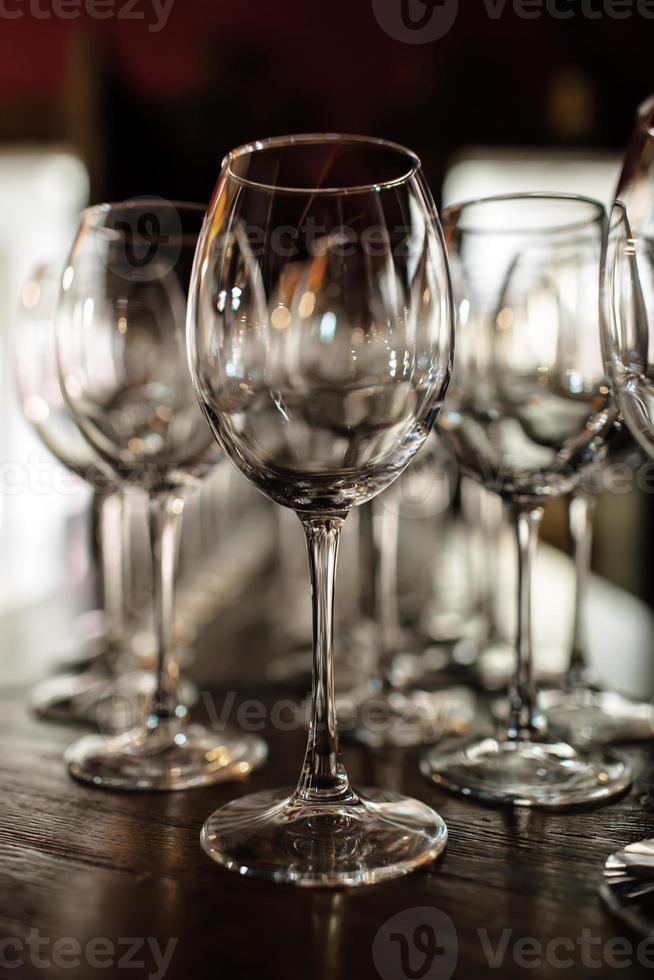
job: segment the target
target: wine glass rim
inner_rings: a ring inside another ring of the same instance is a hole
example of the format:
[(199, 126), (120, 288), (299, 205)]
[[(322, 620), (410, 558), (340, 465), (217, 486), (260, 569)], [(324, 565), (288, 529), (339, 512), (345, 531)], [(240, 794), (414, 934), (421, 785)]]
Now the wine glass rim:
[[(170, 210), (196, 213), (203, 218), (206, 213), (207, 206), (199, 203), (165, 199), (156, 197), (139, 197), (113, 202), (104, 202), (86, 207), (81, 211), (80, 229), (85, 232), (99, 235), (109, 240), (118, 241), (126, 237), (126, 232), (117, 228), (111, 228), (97, 223), (97, 219), (119, 211), (137, 211), (141, 209), (155, 207)], [(173, 243), (188, 240), (193, 243), (197, 242), (197, 236), (190, 236), (186, 234), (181, 234), (176, 239), (173, 234)], [(170, 231), (166, 231), (166, 242), (170, 243)]]
[(569, 193), (531, 192), (518, 192), (470, 199), (452, 204), (442, 209), (440, 215), (443, 226), (450, 224), (453, 216), (459, 216), (465, 211), (472, 207), (516, 201), (546, 201), (581, 204), (592, 209), (595, 213), (594, 218), (580, 219), (548, 226), (537, 227), (506, 227), (485, 228), (470, 226), (459, 229), (467, 234), (492, 235), (504, 234), (509, 235), (526, 234), (557, 234), (591, 226), (597, 222), (603, 223), (606, 217), (606, 209), (601, 202), (591, 197)]
[(626, 216), (627, 212), (627, 208), (624, 202), (621, 199), (617, 198), (611, 203), (610, 213), (609, 217), (612, 217), (615, 212), (619, 212)]
[[(272, 137), (243, 144), (230, 151), (224, 156), (221, 166), (236, 183), (255, 189), (278, 193), (317, 195), (345, 195), (378, 191), (395, 188), (409, 182), (421, 168), (421, 160), (417, 154), (402, 144), (376, 137), (328, 132), (330, 133), (309, 133)], [(276, 148), (299, 146), (336, 144), (337, 143), (359, 145), (388, 149), (406, 157), (411, 163), (408, 169), (396, 178), (361, 185), (312, 187), (298, 187), (255, 181), (234, 172), (231, 164), (240, 157)]]
[[(611, 236), (617, 226), (624, 224), (627, 231), (627, 240), (629, 245), (634, 248), (638, 248), (641, 236), (632, 229), (627, 206), (622, 200), (618, 198), (613, 201), (611, 205), (608, 222), (607, 237)], [(647, 236), (642, 236), (647, 241)]]

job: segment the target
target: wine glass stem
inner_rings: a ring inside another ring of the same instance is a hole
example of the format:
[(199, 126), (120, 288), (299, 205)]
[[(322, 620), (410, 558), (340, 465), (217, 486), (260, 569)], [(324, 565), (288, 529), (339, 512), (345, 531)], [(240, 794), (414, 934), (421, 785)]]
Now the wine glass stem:
[(543, 507), (516, 503), (511, 506), (511, 513), (516, 535), (518, 566), (517, 599), (516, 672), (510, 692), (510, 712), (507, 733), (509, 740), (528, 739), (537, 731), (542, 731), (543, 721), (537, 707), (533, 671), (531, 610), (531, 579), (538, 538), (538, 531), (543, 512)]
[(306, 537), (311, 577), (313, 624), (313, 679), (311, 719), (305, 761), (295, 795), (297, 802), (341, 802), (346, 799), (354, 799), (345, 770), (340, 761), (335, 702), (333, 639), (333, 615), (335, 580), (338, 548), (344, 517), (313, 517), (301, 519)]
[(183, 500), (176, 494), (156, 494), (149, 499), (149, 520), (152, 557), (156, 670), (156, 680), (149, 713), (148, 725), (154, 729), (166, 725), (178, 731), (183, 728), (187, 713), (181, 697), (178, 667), (174, 652), (173, 636), (174, 586), (178, 536), (180, 531)]
[(121, 492), (117, 491), (101, 496), (99, 500), (100, 516), (100, 547), (102, 578), (102, 589), (106, 636), (111, 651), (118, 651), (124, 639), (124, 611), (123, 552), (123, 525), (126, 518), (126, 502)]
[(584, 675), (587, 667), (584, 610), (591, 561), (593, 532), (593, 519), (595, 508), (595, 499), (587, 493), (578, 492), (569, 495), (567, 499), (568, 529), (573, 548), (575, 571), (574, 615), (571, 647), (568, 667), (563, 682), (565, 688), (573, 688), (584, 682)]

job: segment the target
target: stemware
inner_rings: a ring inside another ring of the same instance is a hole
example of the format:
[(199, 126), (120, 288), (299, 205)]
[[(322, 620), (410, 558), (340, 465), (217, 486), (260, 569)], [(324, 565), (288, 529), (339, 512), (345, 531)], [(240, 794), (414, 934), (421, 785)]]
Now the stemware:
[(197, 407), (187, 367), (184, 334), (187, 295), (192, 259), (204, 212), (200, 205), (172, 203), (158, 199), (138, 199), (113, 205), (105, 204), (85, 210), (63, 277), (57, 322), (57, 353), (64, 394), (85, 438), (121, 481), (147, 491), (152, 555), (156, 652), (155, 683), (135, 726), (114, 737), (88, 736), (71, 745), (65, 756), (70, 773), (82, 781), (107, 788), (178, 790), (247, 774), (266, 757), (265, 743), (251, 736), (211, 731), (189, 723), (172, 636), (176, 547), (185, 498), (216, 460), (211, 432)]
[(605, 214), (601, 204), (574, 196), (533, 194), (493, 198), (457, 205), (446, 211), (444, 221), (458, 307), (457, 363), (448, 405), (438, 424), (458, 455), (462, 470), (501, 496), (511, 516), (517, 544), (518, 582), (516, 601), (516, 673), (510, 689), (507, 728), (498, 738), (480, 738), (449, 752), (436, 748), (423, 757), (422, 772), (436, 784), (493, 803), (560, 808), (605, 799), (628, 788), (630, 769), (619, 757), (597, 751), (582, 751), (547, 734), (546, 720), (538, 707), (532, 671), (531, 626), (531, 570), (545, 501), (572, 489), (585, 469), (602, 456), (614, 430), (615, 413), (604, 377), (598, 329), (598, 269)]
[(312, 709), (306, 755), (297, 788), (270, 791), (238, 799), (215, 812), (203, 827), (202, 844), (212, 858), (239, 873), (304, 885), (359, 885), (394, 877), (434, 858), (445, 846), (446, 828), (443, 819), (422, 802), (381, 790), (354, 791), (341, 761), (334, 703), (333, 624), (334, 582), (340, 530), (350, 508), (368, 501), (398, 478), (426, 439), (448, 384), (453, 341), (449, 277), (440, 228), (417, 156), (400, 146), (372, 139), (329, 134), (278, 138), (240, 147), (226, 156), (197, 252), (188, 315), (189, 357), (197, 394), (220, 445), (235, 465), (271, 499), (297, 512), (306, 536), (312, 587), (314, 660)]
[[(646, 739), (653, 737), (651, 704), (638, 702), (613, 691), (598, 690), (589, 682), (583, 624), (583, 609), (590, 564), (590, 554), (592, 543), (594, 498), (582, 489), (568, 498), (569, 529), (574, 546), (576, 575), (575, 615), (570, 662), (562, 690), (544, 692), (540, 703), (553, 724), (581, 739), (598, 742)], [(616, 191), (616, 198), (628, 200), (634, 213), (629, 216), (641, 225), (651, 222), (647, 209), (651, 207), (647, 177), (652, 161), (654, 145), (648, 137), (648, 130), (654, 119), (654, 98), (646, 101), (639, 109), (635, 134), (625, 160)], [(625, 424), (620, 421), (610, 447), (609, 460), (629, 448)], [(619, 235), (619, 221), (613, 227), (613, 244), (617, 247)], [(622, 410), (620, 389), (614, 382), (614, 388)], [(634, 420), (633, 410), (627, 405), (632, 425)]]
[(89, 484), (93, 490), (100, 556), (103, 605), (100, 630), (95, 616), (83, 615), (84, 622), (94, 624), (83, 653), (70, 662), (80, 667), (73, 673), (61, 674), (39, 683), (32, 691), (30, 697), (32, 708), (42, 718), (65, 722), (89, 721), (93, 719), (98, 700), (113, 673), (117, 659), (125, 646), (122, 579), (123, 551), (122, 516), (125, 505), (113, 474), (84, 438), (65, 404), (57, 372), (55, 342), (55, 314), (60, 285), (60, 270), (44, 262), (35, 269), (23, 286), (14, 331), (14, 353), (16, 384), (24, 416), (51, 454), (70, 471)]
[[(602, 290), (601, 319), (603, 347), (607, 372), (623, 417), (633, 436), (650, 458), (654, 458), (654, 379), (651, 323), (654, 316), (654, 95), (639, 108), (634, 134), (626, 153), (617, 193), (618, 197), (612, 208), (602, 263)], [(612, 911), (639, 931), (650, 934), (652, 927), (651, 901), (653, 840), (649, 839), (628, 845), (608, 858), (604, 870), (605, 880), (601, 890), (602, 897)]]
[[(349, 738), (372, 747), (393, 746), (409, 747), (433, 742), (446, 735), (459, 735), (468, 733), (474, 718), (476, 707), (474, 696), (463, 686), (428, 685), (421, 655), (428, 642), (417, 626), (403, 623), (400, 607), (398, 571), (403, 482), (402, 477), (361, 510), (370, 510), (362, 524), (364, 541), (361, 551), (367, 558), (362, 564), (362, 571), (369, 577), (371, 614), (367, 626), (368, 642), (373, 651), (369, 674), (363, 683), (338, 696), (338, 712)], [(420, 455), (424, 468), (426, 455), (432, 464), (428, 474), (439, 492), (434, 473), (433, 458), (428, 445)], [(440, 667), (447, 663), (447, 657), (441, 653)]]
[(575, 569), (575, 583), (573, 623), (569, 659), (560, 687), (544, 690), (539, 695), (539, 705), (553, 728), (563, 733), (575, 743), (607, 743), (624, 741), (647, 740), (654, 737), (652, 706), (647, 702), (638, 702), (615, 691), (603, 690), (597, 686), (588, 662), (587, 643), (585, 624), (585, 603), (590, 572), (593, 531), (593, 519), (596, 503), (596, 495), (583, 488), (567, 495), (566, 504), (569, 534), (572, 543)]

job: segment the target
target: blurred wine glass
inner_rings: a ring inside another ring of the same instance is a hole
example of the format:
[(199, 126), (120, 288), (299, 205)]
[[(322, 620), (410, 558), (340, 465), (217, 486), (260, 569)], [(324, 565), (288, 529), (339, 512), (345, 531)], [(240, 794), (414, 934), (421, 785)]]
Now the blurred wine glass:
[[(616, 692), (597, 689), (589, 672), (584, 623), (584, 611), (592, 549), (594, 494), (585, 489), (585, 480), (566, 500), (569, 530), (575, 562), (576, 584), (573, 632), (569, 662), (561, 690), (543, 692), (541, 704), (552, 724), (578, 741), (599, 742), (630, 741), (653, 738), (651, 705), (647, 702), (637, 702)], [(654, 227), (651, 192), (653, 143), (649, 131), (654, 114), (654, 100), (649, 100), (639, 110), (634, 138), (627, 152), (616, 191), (616, 198), (628, 201), (638, 226), (642, 228)], [(619, 456), (625, 457), (633, 448), (629, 428), (637, 439), (639, 430), (643, 434), (642, 406), (647, 404), (646, 384), (642, 387), (635, 378), (626, 386), (615, 383), (622, 376), (614, 372), (611, 380), (625, 422), (619, 418), (603, 464), (610, 463)], [(620, 213), (613, 211), (611, 230), (611, 245), (617, 247), (620, 234)], [(646, 424), (644, 428), (645, 450), (648, 442)], [(633, 399), (626, 394), (632, 391), (636, 394)], [(646, 346), (646, 332), (641, 339)]]
[[(419, 622), (408, 622), (401, 606), (399, 538), (412, 534), (403, 524), (403, 514), (409, 512), (413, 521), (435, 523), (436, 512), (449, 503), (450, 479), (441, 474), (442, 455), (437, 439), (430, 439), (407, 471), (383, 493), (373, 499), (361, 511), (361, 575), (367, 579), (369, 613), (361, 636), (373, 653), (370, 675), (356, 687), (339, 693), (338, 713), (349, 738), (372, 747), (393, 746), (406, 747), (431, 743), (447, 735), (460, 735), (468, 732), (475, 716), (475, 698), (464, 686), (444, 686), (441, 671), (429, 671), (436, 664), (436, 655), (425, 661), (422, 656), (429, 643)], [(442, 651), (439, 663), (440, 670), (450, 662)], [(419, 549), (414, 531), (412, 545), (414, 553)]]
[(630, 784), (630, 768), (616, 755), (577, 748), (547, 733), (546, 721), (538, 706), (532, 671), (531, 606), (531, 570), (545, 501), (573, 489), (585, 469), (603, 458), (615, 430), (616, 413), (604, 375), (597, 322), (599, 257), (605, 221), (604, 207), (592, 200), (573, 196), (530, 194), (485, 199), (455, 206), (445, 211), (444, 226), (452, 266), (459, 317), (455, 376), (439, 427), (454, 448), (463, 471), (502, 497), (511, 517), (516, 537), (518, 566), (516, 672), (509, 694), (509, 714), (506, 729), (496, 738), (480, 738), (453, 752), (432, 749), (423, 760), (423, 773), (436, 784), (490, 802), (523, 806), (562, 807), (608, 799)]
[(174, 584), (177, 544), (181, 517), (188, 494), (218, 460), (214, 442), (195, 400), (187, 365), (184, 332), (187, 294), (194, 251), (205, 210), (201, 205), (175, 204), (159, 199), (138, 199), (113, 205), (100, 205), (85, 211), (63, 277), (57, 321), (58, 362), (66, 400), (88, 442), (122, 482), (148, 492), (157, 657), (154, 688), (134, 726), (117, 737), (88, 736), (69, 747), (65, 757), (72, 776), (95, 786), (136, 790), (153, 789), (178, 790), (247, 774), (266, 757), (265, 744), (255, 737), (208, 730), (189, 723), (173, 638)]
[[(625, 422), (637, 442), (650, 458), (654, 458), (654, 344), (652, 326), (654, 315), (654, 95), (639, 107), (635, 128), (626, 155), (610, 217), (602, 263), (602, 293), (601, 316), (603, 348), (607, 372)], [(654, 839), (629, 844), (612, 855), (606, 861), (601, 894), (611, 910), (640, 931), (650, 932), (652, 928), (651, 895), (651, 871)]]
[(443, 820), (423, 803), (381, 790), (353, 791), (340, 759), (334, 696), (333, 625), (334, 582), (340, 530), (349, 510), (373, 498), (399, 477), (426, 439), (448, 384), (453, 341), (449, 281), (441, 233), (417, 157), (399, 146), (361, 137), (310, 135), (255, 142), (226, 156), (198, 249), (188, 319), (189, 356), (197, 394), (216, 437), (231, 461), (265, 494), (298, 514), (306, 535), (312, 581), (314, 657), (313, 704), (306, 757), (297, 788), (246, 796), (216, 811), (203, 827), (203, 847), (217, 861), (244, 874), (304, 885), (356, 885), (393, 877), (435, 857), (445, 845), (446, 831)]
[(43, 263), (35, 269), (23, 286), (14, 327), (14, 365), (17, 388), (24, 416), (51, 454), (70, 471), (89, 484), (94, 494), (93, 510), (97, 517), (103, 601), (103, 610), (82, 614), (77, 620), (75, 633), (81, 633), (81, 641), (76, 635), (65, 665), (71, 672), (51, 678), (39, 684), (31, 693), (32, 708), (40, 717), (63, 722), (93, 721), (98, 702), (116, 668), (117, 661), (125, 649), (122, 516), (125, 504), (112, 471), (93, 450), (81, 433), (64, 400), (57, 371), (55, 341), (55, 319), (61, 274), (56, 266)]
[[(598, 685), (590, 664), (585, 620), (587, 612), (586, 604), (591, 568), (593, 533), (593, 520), (596, 507), (596, 494), (587, 488), (585, 482), (580, 488), (566, 496), (566, 506), (569, 537), (572, 545), (575, 585), (572, 629), (568, 661), (560, 686), (540, 691), (539, 704), (551, 726), (575, 743), (603, 744), (651, 739), (654, 735), (652, 705), (647, 701), (640, 702), (624, 696), (616, 691), (604, 690)], [(620, 437), (612, 441), (609, 457), (612, 461), (620, 450)], [(616, 423), (630, 442), (625, 426)]]

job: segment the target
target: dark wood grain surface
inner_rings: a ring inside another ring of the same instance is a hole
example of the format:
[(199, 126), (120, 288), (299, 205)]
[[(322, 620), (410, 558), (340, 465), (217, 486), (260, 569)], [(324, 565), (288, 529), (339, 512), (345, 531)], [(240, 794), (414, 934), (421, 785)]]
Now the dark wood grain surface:
[[(271, 753), (267, 765), (248, 781), (182, 793), (133, 794), (96, 791), (71, 782), (62, 765), (62, 751), (79, 731), (34, 720), (26, 705), (26, 694), (65, 621), (55, 603), (5, 621), (2, 634), (2, 699), (0, 705), (0, 928), (1, 976), (71, 980), (101, 977), (166, 977), (170, 980), (323, 978), (327, 980), (408, 980), (408, 976), (434, 978), (601, 976), (650, 976), (654, 955), (639, 965), (636, 950), (639, 940), (604, 911), (597, 894), (606, 854), (627, 842), (654, 834), (652, 747), (627, 747), (637, 775), (630, 794), (611, 805), (583, 812), (552, 814), (492, 810), (433, 790), (417, 772), (417, 752), (369, 752), (347, 745), (343, 752), (354, 783), (400, 789), (434, 805), (446, 819), (451, 837), (443, 860), (425, 870), (383, 885), (339, 892), (296, 890), (248, 881), (213, 864), (199, 848), (200, 827), (210, 811), (238, 794), (295, 782), (304, 748), (302, 731), (284, 732), (265, 726)], [(260, 698), (268, 710), (276, 695), (259, 683), (266, 638), (255, 624), (241, 632), (237, 645), (229, 648), (226, 618), (200, 645), (197, 675), (203, 686), (211, 664), (221, 660), (226, 678), (241, 664), (251, 680), (239, 686), (228, 679), (209, 693), (217, 707), (229, 689), (242, 698)], [(441, 929), (440, 952), (424, 973), (425, 958), (413, 949), (408, 972), (399, 960), (400, 941), (384, 939), (387, 920), (403, 912), (399, 927), (411, 945), (427, 909), (441, 910), (452, 922)], [(606, 944), (620, 937), (634, 946), (629, 969), (616, 968), (629, 954)], [(545, 947), (553, 940), (573, 940), (538, 953), (538, 946), (516, 942), (531, 938)], [(499, 966), (488, 962), (488, 951), (504, 948)], [(154, 952), (171, 954), (163, 968)]]

